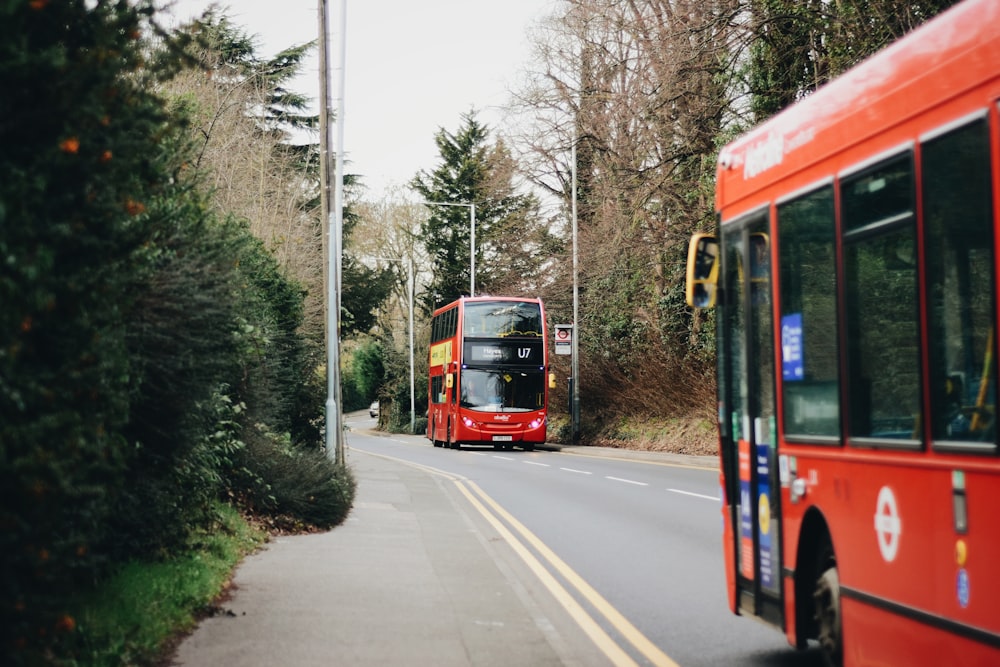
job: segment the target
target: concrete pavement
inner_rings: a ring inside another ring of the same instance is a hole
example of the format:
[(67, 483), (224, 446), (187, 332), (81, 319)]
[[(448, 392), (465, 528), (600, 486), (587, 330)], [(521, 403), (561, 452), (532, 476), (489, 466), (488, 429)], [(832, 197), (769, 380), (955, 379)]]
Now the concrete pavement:
[(584, 667), (612, 664), (608, 656), (557, 601), (488, 522), (473, 511), (448, 479), (404, 464), (348, 449), (348, 460), (359, 484), (354, 506), (346, 522), (328, 533), (276, 538), (262, 551), (247, 558), (236, 571), (231, 598), (222, 604), (225, 613), (206, 619), (177, 649), (172, 664), (184, 667), (353, 665), (518, 666), (572, 665)]

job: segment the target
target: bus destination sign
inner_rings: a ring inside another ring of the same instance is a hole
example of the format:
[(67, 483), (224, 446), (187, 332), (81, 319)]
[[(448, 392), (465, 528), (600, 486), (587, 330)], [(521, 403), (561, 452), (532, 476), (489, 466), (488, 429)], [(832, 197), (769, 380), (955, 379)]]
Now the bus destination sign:
[(541, 340), (522, 340), (518, 341), (488, 342), (466, 342), (464, 362), (474, 364), (494, 364), (541, 365), (543, 361), (543, 345)]

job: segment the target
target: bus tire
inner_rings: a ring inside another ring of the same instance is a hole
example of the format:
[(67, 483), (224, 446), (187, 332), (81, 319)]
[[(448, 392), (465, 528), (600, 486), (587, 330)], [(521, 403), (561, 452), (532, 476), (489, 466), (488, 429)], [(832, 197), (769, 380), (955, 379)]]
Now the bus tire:
[(436, 425), (432, 420), (430, 428), (430, 438), (434, 447), (442, 447), (442, 442), (436, 439)]
[(813, 606), (818, 640), (823, 651), (825, 663), (831, 667), (841, 667), (843, 663), (843, 648), (841, 602), (841, 596), (839, 584), (839, 575), (834, 552), (829, 536), (824, 533), (823, 540), (817, 551), (817, 558), (814, 572), (815, 576), (813, 591)]
[(529, 452), (531, 452), (535, 450), (535, 445), (533, 444), (525, 444), (523, 447), (524, 451)]
[(452, 442), (451, 437), (451, 431), (450, 422), (449, 420), (447, 431), (446, 439), (447, 447), (453, 449), (460, 449), (460, 443), (456, 442)]

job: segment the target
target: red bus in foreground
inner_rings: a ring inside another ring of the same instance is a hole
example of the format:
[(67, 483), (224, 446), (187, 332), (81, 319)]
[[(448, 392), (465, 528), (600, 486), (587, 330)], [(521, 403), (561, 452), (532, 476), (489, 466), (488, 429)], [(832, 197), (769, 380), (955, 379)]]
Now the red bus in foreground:
[(720, 459), (728, 603), (734, 612), (774, 623), (797, 648), (818, 639), (833, 665), (1000, 665), (1000, 464), (996, 425), (1000, 180), (1000, 1), (966, 0), (721, 150), (717, 174), (718, 235), (692, 238), (688, 267), (688, 302), (695, 307), (717, 306)]
[(432, 318), (429, 373), (428, 429), (427, 436), (435, 446), (458, 448), (463, 444), (490, 445), (498, 449), (512, 449), (515, 445), (529, 451), (545, 442), (549, 384), (546, 380), (548, 365), (544, 304), (538, 299), (507, 297), (471, 297), (460, 299), (435, 311)]

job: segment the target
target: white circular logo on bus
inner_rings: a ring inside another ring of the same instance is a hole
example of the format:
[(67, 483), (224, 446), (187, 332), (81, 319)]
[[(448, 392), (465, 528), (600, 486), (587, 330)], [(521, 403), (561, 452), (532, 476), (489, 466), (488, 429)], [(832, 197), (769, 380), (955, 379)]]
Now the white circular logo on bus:
[(891, 488), (884, 485), (879, 491), (874, 522), (880, 552), (885, 562), (892, 562), (897, 556), (902, 528), (902, 524), (899, 514), (896, 498)]

